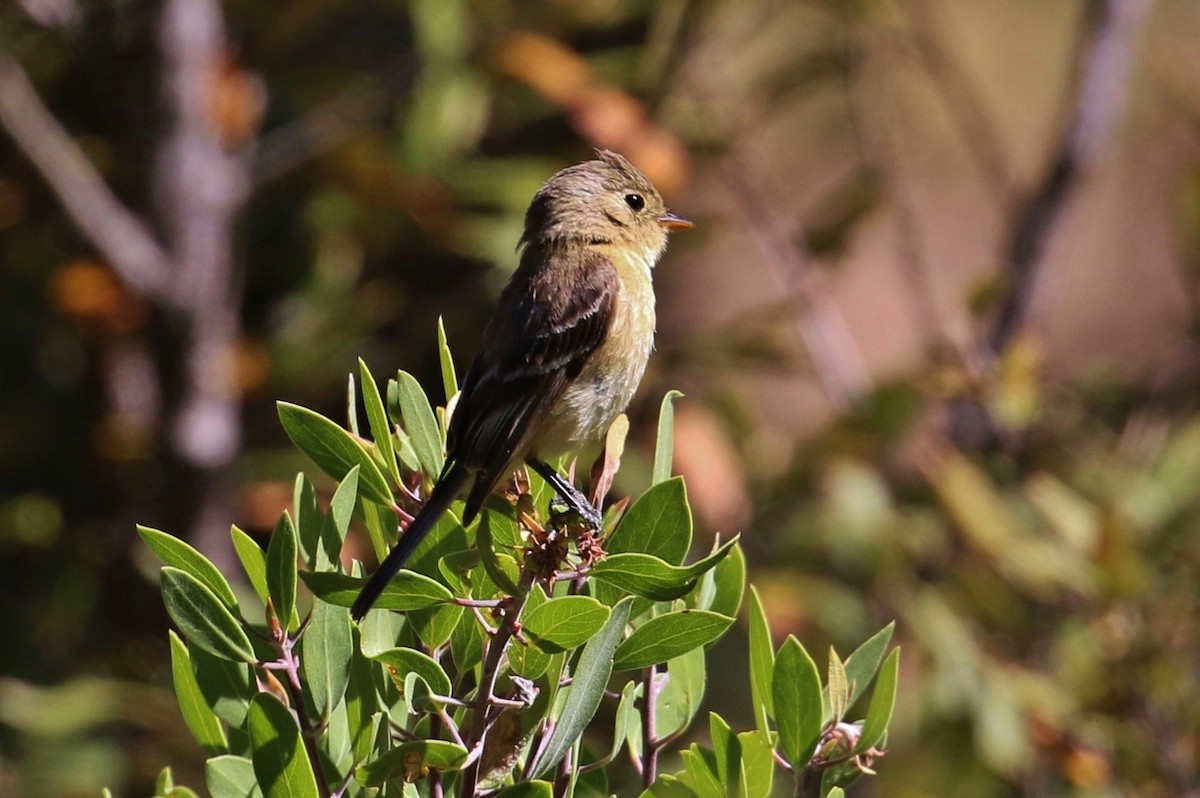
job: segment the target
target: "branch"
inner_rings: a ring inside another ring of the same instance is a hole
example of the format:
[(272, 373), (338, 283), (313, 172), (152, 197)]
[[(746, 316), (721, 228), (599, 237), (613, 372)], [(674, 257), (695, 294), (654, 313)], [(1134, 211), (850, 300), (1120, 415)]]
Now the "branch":
[(472, 709), (471, 724), (466, 740), (473, 751), (479, 751), (479, 756), (463, 770), (459, 795), (463, 798), (473, 798), (481, 771), (483, 760), (482, 754), (488, 728), (490, 711), (494, 701), (494, 691), (501, 663), (509, 643), (519, 627), (519, 618), (535, 580), (534, 570), (527, 565), (522, 571), (518, 591), (504, 608), (502, 621), (489, 640)]
[(1023, 324), (1042, 258), (1074, 191), (1108, 147), (1127, 101), (1129, 76), (1137, 44), (1153, 0), (1094, 0), (1088, 5), (1085, 35), (1072, 119), (1065, 129), (1054, 159), (1041, 184), (1018, 208), (1010, 230), (1006, 256), (1010, 290), (997, 315), (987, 346), (991, 357), (999, 354)]
[(169, 257), (142, 222), (116, 198), (86, 156), (41, 101), (23, 67), (9, 55), (0, 53), (0, 123), (21, 151), (43, 177), (76, 225), (120, 277), (133, 289), (149, 297), (160, 298), (166, 294), (170, 277)]
[(188, 463), (210, 470), (230, 462), (240, 445), (240, 426), (232, 356), (239, 332), (240, 297), (232, 274), (231, 251), (234, 217), (249, 188), (246, 165), (225, 149), (211, 111), (214, 76), (225, 51), (224, 28), (220, 4), (215, 0), (169, 0), (164, 4), (159, 29), (159, 44), (163, 61), (162, 89), (170, 120), (169, 132), (159, 152), (156, 173), (156, 192), (178, 270), (169, 300), (185, 319), (187, 334), (183, 364), (184, 394), (172, 428), (174, 446)]

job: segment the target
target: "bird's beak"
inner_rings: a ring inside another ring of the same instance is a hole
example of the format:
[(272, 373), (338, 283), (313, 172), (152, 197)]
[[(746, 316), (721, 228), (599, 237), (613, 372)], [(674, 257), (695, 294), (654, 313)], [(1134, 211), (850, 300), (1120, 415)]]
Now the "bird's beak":
[(694, 224), (691, 221), (672, 212), (668, 211), (661, 216), (657, 220), (662, 226), (669, 230), (684, 230), (693, 228)]

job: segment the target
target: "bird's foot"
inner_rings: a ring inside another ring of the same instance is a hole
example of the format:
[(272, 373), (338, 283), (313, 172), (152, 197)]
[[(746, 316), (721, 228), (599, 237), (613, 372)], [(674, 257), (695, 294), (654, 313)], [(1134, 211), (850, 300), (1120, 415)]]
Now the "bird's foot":
[(560, 496), (556, 496), (551, 500), (549, 508), (552, 515), (558, 515), (573, 512), (592, 528), (598, 532), (602, 530), (603, 522), (603, 514), (580, 494), (575, 502)]

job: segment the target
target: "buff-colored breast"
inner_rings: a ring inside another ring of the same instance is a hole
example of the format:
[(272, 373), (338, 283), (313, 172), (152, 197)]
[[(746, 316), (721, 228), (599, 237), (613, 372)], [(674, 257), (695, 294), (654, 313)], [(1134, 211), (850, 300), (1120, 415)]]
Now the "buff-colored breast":
[(542, 458), (549, 458), (602, 437), (615, 418), (626, 409), (641, 382), (653, 345), (656, 321), (651, 269), (657, 253), (642, 257), (619, 254), (605, 248), (603, 252), (615, 265), (620, 276), (620, 287), (613, 320), (605, 341), (588, 360), (581, 373), (550, 411), (533, 444), (532, 451)]

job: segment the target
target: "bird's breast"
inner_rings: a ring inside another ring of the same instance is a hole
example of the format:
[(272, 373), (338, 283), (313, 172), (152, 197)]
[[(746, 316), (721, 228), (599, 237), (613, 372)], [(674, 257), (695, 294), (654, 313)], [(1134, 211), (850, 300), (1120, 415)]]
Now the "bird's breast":
[(654, 296), (648, 259), (614, 257), (613, 261), (620, 275), (620, 287), (613, 318), (606, 338), (588, 360), (578, 377), (567, 388), (560, 399), (550, 411), (534, 444), (534, 449), (541, 457), (551, 457), (602, 437), (615, 418), (626, 409), (641, 382), (653, 345), (656, 321)]

